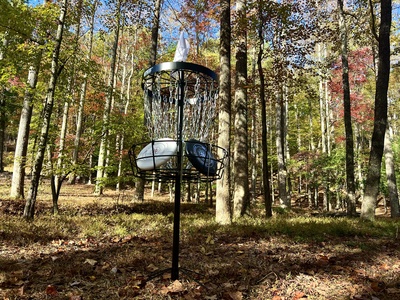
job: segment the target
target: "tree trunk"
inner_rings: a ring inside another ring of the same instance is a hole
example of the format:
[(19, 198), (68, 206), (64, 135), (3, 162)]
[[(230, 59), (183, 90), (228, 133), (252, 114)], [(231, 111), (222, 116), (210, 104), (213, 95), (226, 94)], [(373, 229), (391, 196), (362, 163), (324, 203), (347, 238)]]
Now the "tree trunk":
[(151, 33), (151, 41), (150, 58), (149, 63), (150, 67), (156, 64), (157, 59), (158, 43), (159, 26), (160, 20), (160, 15), (162, 3), (162, 0), (155, 0), (155, 4), (154, 15)]
[[(263, 37), (263, 24), (261, 21), (258, 30), (258, 41), (259, 47), (257, 59), (257, 64), (258, 72), (260, 80), (260, 91), (259, 89), (260, 97), (261, 110), (262, 142), (262, 174), (263, 194), (265, 209), (266, 217), (272, 217), (272, 200), (269, 171), (268, 160), (268, 142), (267, 138), (268, 134), (267, 129), (267, 115), (266, 110), (265, 87), (265, 77), (262, 65), (263, 51), (264, 40)], [(263, 1), (259, 0), (259, 4), (258, 13), (262, 16), (262, 2)], [(259, 20), (262, 20), (261, 16)]]
[(116, 13), (117, 18), (116, 22), (116, 26), (114, 40), (112, 50), (112, 54), (109, 77), (108, 84), (108, 88), (104, 110), (103, 115), (103, 120), (102, 129), (99, 152), (97, 170), (95, 190), (95, 194), (99, 195), (103, 194), (104, 184), (104, 180), (106, 176), (106, 169), (105, 171), (107, 157), (109, 129), (110, 115), (111, 111), (114, 92), (114, 81), (117, 59), (118, 46), (120, 26), (121, 20), (120, 21), (121, 15), (120, 11), (121, 9), (121, 4), (120, 0), (118, 0), (117, 4)]
[(68, 4), (68, 0), (64, 0), (62, 3), (61, 10), (58, 22), (58, 26), (52, 58), (51, 67), (51, 74), (47, 91), (44, 109), (43, 110), (43, 117), (40, 134), (39, 135), (39, 142), (33, 166), (33, 174), (29, 191), (25, 206), (23, 215), (25, 219), (32, 220), (34, 219), (35, 205), (39, 183), (45, 153), (48, 139), (48, 134), (50, 125), (54, 99), (54, 94), (56, 86), (56, 82), (60, 72), (59, 65), (59, 55), (63, 36), (64, 24)]
[[(229, 152), (230, 144), (230, 131), (231, 97), (230, 95), (231, 85), (230, 73), (231, 69), (230, 61), (231, 55), (230, 47), (231, 41), (230, 6), (230, 0), (220, 0), (221, 11), (220, 28), (220, 77), (219, 98), (220, 104), (218, 136), (218, 145)], [(223, 178), (217, 181), (216, 198), (216, 222), (223, 224), (231, 224), (230, 198), (230, 163), (229, 159), (230, 155), (228, 155)], [(220, 157), (224, 154), (219, 153)]]
[[(58, 214), (58, 200), (59, 192), (61, 189), (62, 184), (65, 177), (64, 158), (65, 160), (65, 141), (67, 132), (68, 114), (70, 105), (69, 104), (69, 100), (67, 94), (64, 105), (63, 113), (62, 122), (60, 133), (59, 147), (58, 152), (58, 156), (55, 171), (56, 172), (52, 171), (52, 177), (51, 175), (52, 185), (53, 188), (53, 185), (56, 192), (52, 192), (53, 212), (54, 214)], [(68, 92), (72, 92), (70, 87)], [(50, 157), (51, 160), (51, 154)]]
[(27, 151), (28, 147), (30, 126), (33, 108), (33, 98), (37, 83), (40, 64), (43, 52), (40, 50), (34, 66), (30, 66), (28, 78), (28, 86), (26, 89), (20, 119), (14, 159), (12, 181), (10, 196), (16, 199), (25, 199), (24, 190), (25, 168)]
[[(78, 158), (80, 146), (80, 141), (82, 133), (82, 128), (86, 95), (88, 80), (88, 74), (86, 71), (83, 77), (83, 81), (81, 86), (78, 110), (76, 117), (76, 130), (74, 142), (74, 148), (72, 158), (72, 162), (73, 170), (70, 175), (70, 183), (73, 184), (75, 183), (76, 174), (75, 173), (75, 169), (78, 162)], [(91, 7), (90, 5), (91, 11), (90, 27), (89, 36), (89, 41), (87, 54), (86, 59), (90, 61), (92, 54), (93, 43), (94, 23), (95, 14), (97, 7), (98, 2), (95, 0), (94, 1)]]
[[(259, 148), (258, 139), (259, 132), (258, 119), (258, 97), (251, 97), (249, 100), (250, 112), (249, 116), (251, 121), (250, 152), (250, 167), (249, 167), (251, 179), (250, 180), (250, 204), (256, 200), (257, 196), (258, 164), (259, 166), (258, 155)], [(257, 51), (256, 47), (252, 47), (253, 52), (252, 61), (252, 67), (251, 76), (255, 79), (257, 68)]]
[[(3, 160), (4, 156), (5, 140), (5, 132), (7, 123), (6, 114), (6, 91), (5, 87), (1, 86), (0, 87), (0, 172), (4, 172), (4, 164)], [(8, 39), (8, 35), (6, 31), (5, 33), (2, 42), (2, 47), (0, 47), (0, 61), (4, 60), (5, 58), (9, 40)]]
[(339, 14), (339, 23), (341, 42), (342, 77), (343, 94), (344, 112), (344, 119), (346, 138), (346, 183), (347, 191), (346, 195), (347, 205), (347, 214), (353, 217), (356, 213), (355, 186), (354, 161), (354, 145), (352, 124), (350, 90), (348, 56), (348, 48), (347, 27), (345, 22), (345, 18), (343, 4), (343, 0), (338, 0)]
[(262, 176), (263, 192), (265, 211), (265, 215), (267, 218), (272, 217), (272, 205), (271, 186), (269, 180), (268, 153), (268, 145), (267, 116), (267, 104), (265, 100), (265, 79), (264, 72), (262, 66), (263, 48), (263, 44), (262, 31), (263, 30), (259, 29), (259, 48), (257, 62), (258, 70), (258, 74), (260, 78), (260, 91), (261, 113), (261, 132), (262, 166)]
[(390, 33), (392, 10), (391, 0), (381, 0), (381, 20), (379, 32), (378, 63), (378, 71), (375, 96), (374, 121), (374, 125), (371, 143), (371, 147), (364, 196), (361, 209), (361, 218), (365, 220), (374, 220), (376, 204), (379, 189), (381, 170), (381, 165), (383, 153), (385, 132), (387, 123), (387, 119), (388, 99), (387, 95), (390, 72)]
[(6, 91), (7, 90), (3, 89), (0, 93), (0, 172), (4, 172), (4, 154), (5, 146), (6, 128), (8, 123), (8, 119), (6, 109), (7, 109), (6, 102)]
[[(151, 34), (152, 39), (151, 40), (151, 45), (149, 63), (149, 67), (151, 67), (155, 65), (157, 60), (158, 42), (159, 27), (160, 19), (160, 15), (162, 3), (162, 0), (156, 0), (155, 5), (154, 15)], [(136, 187), (135, 191), (134, 198), (137, 202), (139, 200), (143, 201), (144, 199), (145, 184), (145, 180), (141, 178), (140, 177), (136, 183)]]
[(235, 89), (234, 110), (235, 114), (234, 127), (233, 175), (234, 186), (233, 205), (233, 218), (239, 218), (244, 214), (249, 201), (248, 159), (248, 147), (247, 114), (247, 91), (246, 87), (247, 83), (247, 49), (246, 16), (246, 0), (236, 0), (236, 9), (238, 17), (238, 22), (237, 33), (238, 45), (236, 51), (236, 66)]
[(276, 111), (276, 147), (277, 151), (278, 171), (278, 186), (280, 202), (282, 207), (290, 209), (290, 202), (289, 198), (287, 194), (287, 173), (285, 155), (284, 129), (284, 104), (282, 92), (278, 90), (277, 94)]
[(389, 125), (385, 133), (384, 147), (384, 151), (386, 171), (387, 182), (391, 212), (391, 218), (395, 218), (400, 216), (399, 207), (399, 202), (398, 191), (397, 187), (395, 169), (394, 160), (394, 156), (392, 148), (392, 144)]

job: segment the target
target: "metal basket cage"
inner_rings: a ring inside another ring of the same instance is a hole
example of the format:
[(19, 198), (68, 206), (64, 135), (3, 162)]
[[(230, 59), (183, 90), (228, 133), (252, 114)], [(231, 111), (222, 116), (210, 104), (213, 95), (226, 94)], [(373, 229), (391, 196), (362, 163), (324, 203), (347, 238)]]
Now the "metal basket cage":
[[(129, 151), (129, 157), (132, 170), (134, 176), (150, 181), (155, 180), (164, 182), (168, 182), (172, 180), (181, 179), (182, 182), (211, 182), (222, 178), (224, 172), (224, 168), (228, 156), (228, 152), (219, 146), (194, 140), (188, 140), (183, 142), (182, 161), (181, 170), (179, 170), (178, 163), (178, 151), (173, 154), (158, 153), (159, 146), (163, 143), (176, 143), (177, 146), (179, 141), (170, 139), (166, 140), (162, 139), (149, 141), (132, 145)], [(201, 151), (188, 152), (188, 148), (193, 148), (197, 146)], [(143, 155), (139, 155), (146, 147), (150, 150)], [(145, 169), (140, 165), (141, 161), (145, 161), (147, 165)]]

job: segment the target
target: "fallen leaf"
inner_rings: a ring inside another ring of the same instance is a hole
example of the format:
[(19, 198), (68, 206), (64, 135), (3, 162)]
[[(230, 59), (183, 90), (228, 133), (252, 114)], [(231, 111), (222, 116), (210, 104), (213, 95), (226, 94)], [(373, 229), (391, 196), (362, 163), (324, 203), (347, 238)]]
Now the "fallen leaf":
[(206, 243), (207, 244), (212, 244), (210, 245), (214, 244), (214, 240), (212, 236), (210, 234), (207, 236)]
[(157, 268), (154, 264), (149, 264), (146, 268), (148, 271), (153, 272), (157, 270), (158, 270), (158, 266)]
[(78, 286), (82, 283), (78, 281), (75, 281), (70, 284), (71, 287)]
[(85, 263), (89, 264), (93, 266), (97, 264), (97, 261), (93, 259), (86, 259), (84, 263)]
[(19, 296), (23, 296), (24, 294), (25, 288), (26, 287), (22, 286), (18, 289), (18, 292)]
[(179, 293), (183, 291), (184, 289), (182, 283), (178, 280), (176, 280), (168, 287), (171, 292), (174, 293)]
[(389, 294), (396, 294), (400, 295), (400, 289), (398, 288), (389, 288), (385, 291)]
[(243, 298), (243, 296), (241, 292), (237, 291), (238, 292), (225, 292), (223, 296), (223, 299), (228, 300), (242, 300)]
[(373, 281), (372, 283), (371, 281), (371, 289), (375, 291), (375, 292), (379, 292), (383, 290), (385, 287), (384, 283), (382, 282), (377, 281)]
[(183, 291), (184, 291), (184, 289), (182, 283), (178, 280), (176, 280), (168, 286), (163, 286), (160, 291), (160, 293), (164, 295), (171, 294), (177, 294)]
[(299, 291), (294, 293), (296, 294), (294, 295), (293, 300), (297, 300), (299, 299), (306, 298), (308, 297), (304, 294), (306, 293), (300, 292)]
[(391, 267), (385, 263), (383, 263), (379, 268), (383, 270), (389, 270)]
[(48, 285), (46, 288), (46, 295), (57, 295), (58, 293), (55, 286), (53, 285)]

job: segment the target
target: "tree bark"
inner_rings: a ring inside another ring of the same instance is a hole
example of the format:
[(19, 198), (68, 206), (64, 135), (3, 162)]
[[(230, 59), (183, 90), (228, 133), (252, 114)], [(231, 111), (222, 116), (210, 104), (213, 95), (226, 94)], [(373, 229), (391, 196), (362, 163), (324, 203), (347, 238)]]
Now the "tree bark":
[(276, 97), (277, 100), (276, 105), (276, 147), (277, 151), (278, 171), (278, 185), (280, 202), (282, 207), (290, 209), (291, 206), (287, 191), (287, 172), (285, 154), (285, 143), (284, 114), (285, 116), (284, 109), (285, 111), (283, 98), (282, 91), (278, 91)]
[[(151, 45), (149, 63), (149, 68), (155, 65), (157, 60), (158, 40), (159, 29), (160, 17), (161, 8), (162, 4), (162, 0), (155, 0), (155, 6), (154, 15), (151, 33)], [(145, 180), (140, 177), (136, 183), (136, 187), (135, 192), (133, 197), (135, 201), (144, 201), (145, 184)]]
[[(1, 86), (0, 89), (0, 172), (4, 172), (4, 163), (3, 158), (4, 160), (5, 137), (5, 134), (7, 122), (6, 105), (6, 91), (5, 87)], [(5, 59), (6, 54), (9, 41), (7, 31), (4, 35), (2, 42), (3, 45), (0, 49), (0, 61)]]
[(233, 175), (234, 188), (233, 203), (233, 218), (239, 218), (244, 214), (249, 202), (249, 190), (248, 167), (248, 151), (247, 108), (247, 47), (246, 4), (246, 0), (236, 0), (236, 9), (238, 17), (237, 36), (238, 43), (236, 51), (236, 66), (235, 89), (234, 109), (235, 115), (234, 128)]
[(158, 43), (159, 26), (160, 20), (160, 15), (162, 3), (162, 0), (155, 0), (155, 4), (154, 15), (151, 33), (151, 41), (150, 58), (149, 63), (150, 67), (156, 64), (157, 57)]
[(371, 143), (371, 147), (364, 196), (361, 209), (361, 218), (365, 220), (375, 220), (375, 215), (376, 203), (379, 190), (381, 171), (381, 167), (384, 145), (384, 140), (387, 121), (388, 98), (387, 96), (390, 72), (390, 33), (392, 10), (392, 0), (381, 0), (381, 21), (379, 30), (378, 65), (378, 71), (375, 96), (374, 121), (374, 125)]
[(107, 157), (109, 129), (110, 116), (114, 91), (114, 81), (117, 59), (118, 46), (121, 17), (121, 4), (120, 0), (118, 0), (116, 10), (116, 17), (117, 15), (114, 40), (112, 50), (112, 54), (109, 77), (108, 82), (108, 88), (104, 110), (103, 115), (102, 133), (101, 134), (99, 153), (97, 169), (95, 190), (95, 194), (99, 195), (103, 194), (104, 184), (104, 180), (106, 176), (106, 169), (105, 171)]
[(399, 202), (398, 191), (397, 187), (395, 169), (394, 160), (394, 156), (392, 148), (392, 143), (390, 133), (390, 129), (388, 125), (385, 133), (384, 148), (384, 152), (386, 172), (387, 182), (389, 197), (391, 212), (391, 218), (395, 218), (400, 216), (399, 207)]
[[(260, 80), (260, 91), (259, 89), (260, 97), (261, 110), (262, 142), (262, 172), (263, 194), (265, 209), (266, 217), (272, 217), (272, 200), (269, 171), (268, 160), (268, 145), (267, 138), (268, 134), (267, 129), (267, 115), (266, 110), (265, 87), (265, 77), (262, 65), (264, 39), (263, 38), (263, 22), (259, 23), (258, 34), (258, 42), (259, 46), (257, 60), (257, 67)], [(263, 1), (259, 0), (259, 5), (258, 12), (260, 15), (260, 21), (262, 20), (261, 16), (262, 14), (262, 2)]]
[[(231, 83), (230, 75), (231, 67), (230, 63), (231, 53), (230, 46), (231, 40), (230, 7), (230, 0), (220, 0), (221, 11), (220, 28), (220, 81), (219, 98), (220, 104), (218, 136), (218, 145), (223, 148), (229, 151), (230, 145), (230, 133), (231, 95), (230, 97)], [(220, 224), (231, 224), (230, 198), (230, 164), (229, 159), (230, 155), (228, 155), (223, 178), (217, 181), (216, 196), (216, 221)], [(222, 157), (222, 153), (218, 154)]]
[(68, 3), (68, 0), (64, 0), (62, 3), (55, 42), (55, 46), (53, 52), (51, 66), (51, 74), (48, 86), (43, 114), (43, 118), (39, 138), (39, 142), (33, 166), (33, 174), (24, 210), (23, 217), (29, 220), (33, 220), (35, 211), (35, 205), (38, 189), (41, 172), (48, 139), (48, 135), (54, 101), (54, 94), (56, 86), (56, 82), (59, 75), (59, 58), (61, 45), (63, 37), (64, 23), (66, 15)]
[[(74, 142), (74, 148), (72, 158), (72, 162), (73, 170), (70, 175), (70, 183), (74, 185), (76, 177), (75, 169), (78, 162), (78, 158), (80, 147), (80, 143), (82, 132), (82, 128), (84, 112), (84, 108), (86, 97), (87, 88), (88, 82), (88, 71), (83, 76), (83, 80), (80, 91), (80, 95), (77, 114), (76, 117), (76, 130)], [(98, 0), (94, 0), (93, 4), (90, 6), (91, 12), (90, 25), (88, 45), (88, 49), (86, 59), (90, 61), (92, 54), (93, 43), (94, 27), (94, 23), (95, 15), (98, 3)]]
[(344, 111), (344, 119), (346, 138), (346, 181), (347, 193), (346, 197), (347, 203), (347, 214), (353, 217), (356, 213), (355, 184), (354, 163), (354, 145), (352, 124), (350, 90), (349, 75), (348, 52), (348, 48), (347, 27), (345, 21), (344, 9), (343, 4), (343, 0), (338, 0), (339, 14), (339, 23), (341, 43), (342, 76), (343, 95)]
[(27, 151), (28, 147), (30, 126), (33, 108), (33, 101), (34, 93), (36, 88), (42, 55), (42, 50), (40, 50), (35, 61), (35, 65), (30, 67), (28, 78), (28, 86), (25, 91), (24, 99), (20, 119), (14, 159), (12, 180), (10, 196), (16, 199), (25, 199), (24, 190), (25, 168)]

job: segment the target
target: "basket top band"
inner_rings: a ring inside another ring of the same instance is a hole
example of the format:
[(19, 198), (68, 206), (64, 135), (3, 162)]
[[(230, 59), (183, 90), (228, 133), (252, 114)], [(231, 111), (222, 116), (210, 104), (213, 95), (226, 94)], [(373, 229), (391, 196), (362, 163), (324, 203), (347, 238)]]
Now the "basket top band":
[(150, 75), (164, 71), (168, 71), (187, 70), (198, 73), (200, 73), (204, 74), (208, 76), (213, 80), (217, 80), (218, 79), (217, 74), (208, 68), (197, 64), (185, 62), (166, 62), (155, 65), (147, 70), (146, 70), (143, 76), (144, 79)]

